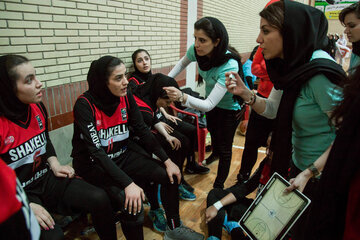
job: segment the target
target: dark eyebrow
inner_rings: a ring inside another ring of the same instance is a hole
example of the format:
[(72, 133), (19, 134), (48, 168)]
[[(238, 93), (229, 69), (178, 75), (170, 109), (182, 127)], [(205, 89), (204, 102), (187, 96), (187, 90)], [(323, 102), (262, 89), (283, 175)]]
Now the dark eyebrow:
[(35, 76), (35, 74), (28, 74), (25, 78), (25, 79)]

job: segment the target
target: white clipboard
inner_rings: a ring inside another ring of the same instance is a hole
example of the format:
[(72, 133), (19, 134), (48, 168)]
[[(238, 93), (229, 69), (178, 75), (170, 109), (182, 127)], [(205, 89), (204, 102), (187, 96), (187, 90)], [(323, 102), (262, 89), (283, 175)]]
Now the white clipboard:
[(256, 198), (239, 221), (239, 225), (252, 240), (278, 240), (282, 239), (309, 205), (311, 200), (298, 190), (296, 190), (284, 195), (283, 190), (291, 184), (277, 173), (274, 173), (258, 196)]

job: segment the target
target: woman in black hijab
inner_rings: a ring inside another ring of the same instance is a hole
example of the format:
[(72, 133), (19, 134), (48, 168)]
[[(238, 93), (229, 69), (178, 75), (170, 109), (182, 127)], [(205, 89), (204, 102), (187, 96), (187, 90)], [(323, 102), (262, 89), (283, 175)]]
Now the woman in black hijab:
[[(17, 55), (6, 55), (0, 57), (0, 140), (0, 157), (10, 167), (14, 170), (29, 200), (29, 204), (25, 204), (25, 208), (31, 208), (41, 228), (41, 239), (63, 239), (64, 235), (60, 225), (55, 223), (50, 213), (69, 215), (82, 212), (90, 212), (97, 232), (101, 239), (116, 240), (116, 228), (109, 199), (105, 191), (87, 183), (79, 178), (75, 178), (75, 170), (69, 165), (60, 165), (48, 133), (48, 122), (46, 109), (42, 102), (42, 83), (36, 78), (35, 70), (27, 58)], [(7, 230), (22, 229), (13, 224), (1, 226)]]
[[(135, 99), (143, 116), (145, 122), (153, 131), (154, 135), (171, 159), (178, 165), (181, 170), (183, 168), (185, 157), (190, 157), (187, 155), (193, 151), (193, 143), (189, 137), (174, 128), (171, 134), (167, 132), (158, 117), (159, 113), (158, 108), (162, 107), (167, 109), (172, 103), (163, 87), (172, 86), (178, 88), (177, 82), (174, 79), (160, 73), (152, 75), (151, 79), (142, 85), (138, 86), (134, 92)], [(194, 190), (189, 184), (185, 182), (183, 176), (179, 189), (180, 198), (184, 200), (195, 200), (196, 196), (192, 193), (191, 188)], [(188, 163), (189, 166), (192, 163)]]
[(242, 73), (242, 66), (239, 57), (228, 50), (229, 40), (227, 30), (221, 21), (212, 17), (204, 17), (195, 22), (194, 29), (195, 44), (190, 47), (185, 55), (176, 65), (168, 75), (174, 78), (192, 62), (197, 62), (199, 67), (198, 70), (200, 76), (198, 80), (199, 84), (205, 81), (206, 99), (204, 100), (198, 99), (186, 94), (175, 88), (171, 87), (165, 88), (171, 100), (181, 102), (183, 106), (194, 108), (206, 112), (207, 128), (211, 134), (212, 140), (213, 151), (219, 155), (219, 162), (217, 176), (213, 185), (216, 188), (223, 188), (229, 172), (231, 162), (233, 138), (237, 127), (240, 121), (241, 106), (226, 89), (225, 82), (225, 72), (232, 71)]
[[(195, 126), (189, 123), (167, 113), (165, 109), (170, 109), (167, 107), (160, 107), (156, 115), (158, 117), (169, 133), (171, 133), (174, 129), (188, 137), (191, 142), (191, 148), (188, 152), (187, 159), (187, 163), (185, 169), (186, 172), (192, 174), (206, 174), (209, 172), (209, 168), (203, 166), (198, 164), (195, 160), (195, 143), (197, 135), (197, 130)], [(135, 71), (130, 75), (129, 80), (129, 86), (132, 91), (135, 91), (137, 87), (142, 85), (155, 78), (163, 78), (165, 77), (162, 73), (154, 74), (158, 77), (155, 77), (151, 70), (151, 57), (148, 52), (144, 49), (138, 49), (132, 54), (132, 58), (133, 66)], [(189, 185), (186, 185), (192, 193), (195, 190)], [(177, 83), (175, 81), (174, 84), (168, 86), (173, 86), (179, 88)]]
[[(143, 239), (143, 210), (142, 205), (144, 198), (144, 191), (138, 186), (143, 186), (152, 182), (162, 185), (161, 192), (162, 203), (166, 212), (167, 222), (165, 238), (174, 239), (203, 239), (202, 235), (186, 227), (181, 223), (179, 213), (178, 186), (181, 179), (181, 174), (179, 169), (167, 155), (158, 143), (145, 123), (132, 94), (128, 89), (128, 82), (125, 75), (126, 67), (120, 59), (112, 56), (104, 56), (92, 62), (87, 77), (89, 89), (77, 99), (74, 108), (74, 131), (72, 156), (74, 160), (74, 166), (79, 175), (89, 182), (104, 189), (111, 198), (114, 209), (121, 211), (120, 220), (124, 234), (127, 239)], [(130, 127), (139, 138), (142, 147), (159, 158), (159, 162), (140, 151), (133, 150), (137, 149), (129, 139), (129, 131)]]
[(150, 55), (147, 50), (143, 49), (138, 49), (132, 53), (132, 59), (134, 70), (135, 71), (131, 73), (129, 77), (129, 87), (133, 90), (139, 85), (141, 85), (148, 81), (152, 75), (151, 66), (151, 59)]
[[(291, 167), (290, 177), (297, 177), (291, 180), (292, 185), (288, 190), (295, 187), (302, 191), (307, 183), (304, 193), (312, 199), (315, 192), (319, 178), (319, 173), (323, 167), (323, 160), (327, 158), (335, 137), (335, 128), (330, 124), (329, 117), (334, 107), (341, 95), (341, 87), (339, 87), (346, 76), (341, 67), (323, 50), (327, 45), (327, 20), (322, 12), (310, 6), (288, 0), (284, 0), (272, 4), (260, 13), (261, 19), (260, 26), (261, 30), (257, 40), (263, 50), (263, 54), (266, 61), (266, 65), (269, 76), (276, 90), (273, 89), (268, 99), (258, 97), (244, 87), (235, 72), (236, 81), (227, 77), (227, 85), (229, 91), (242, 97), (255, 111), (264, 116), (271, 117), (276, 117), (274, 131), (270, 148), (274, 152), (271, 167), (273, 172), (279, 172), (282, 176), (287, 177), (289, 162)], [(302, 216), (293, 228), (293, 239), (306, 239), (303, 226), (310, 213)], [(307, 182), (312, 177), (313, 181)], [(228, 77), (232, 73), (227, 73)]]

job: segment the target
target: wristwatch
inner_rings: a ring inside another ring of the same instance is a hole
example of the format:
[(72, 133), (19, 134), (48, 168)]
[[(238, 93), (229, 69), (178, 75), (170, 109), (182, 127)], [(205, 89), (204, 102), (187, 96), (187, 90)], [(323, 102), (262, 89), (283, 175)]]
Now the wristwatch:
[(310, 164), (308, 168), (312, 173), (314, 178), (315, 178), (321, 175), (321, 172), (317, 169), (313, 163), (311, 164)]

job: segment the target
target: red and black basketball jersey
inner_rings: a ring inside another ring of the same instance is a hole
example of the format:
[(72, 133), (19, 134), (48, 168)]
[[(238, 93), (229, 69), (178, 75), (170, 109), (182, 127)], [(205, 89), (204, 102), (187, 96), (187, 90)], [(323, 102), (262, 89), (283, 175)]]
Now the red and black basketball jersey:
[(72, 156), (75, 169), (80, 174), (90, 168), (93, 164), (97, 164), (113, 178), (115, 182), (124, 187), (133, 182), (118, 166), (124, 157), (128, 147), (129, 128), (132, 128), (136, 135), (140, 137), (143, 147), (148, 151), (153, 153), (164, 161), (168, 158), (165, 152), (157, 142), (143, 120), (142, 116), (130, 91), (128, 91), (128, 95), (119, 99), (119, 104), (110, 116), (96, 106), (95, 101), (90, 93), (86, 92), (77, 99), (73, 110), (74, 116), (74, 134), (72, 142), (73, 146)]
[(0, 208), (0, 224), (6, 220), (12, 215), (16, 212), (19, 211), (22, 205), (20, 201), (17, 199), (16, 194), (16, 177), (15, 172), (11, 169), (0, 159), (0, 191), (1, 195)]
[[(26, 122), (14, 122), (2, 116), (0, 118), (0, 156), (8, 166), (14, 169), (21, 184), (24, 189), (33, 188), (40, 183), (49, 170), (47, 163), (49, 153), (46, 153), (50, 143), (52, 150), (53, 148), (47, 134), (47, 117), (44, 107), (39, 104), (29, 104), (28, 117)], [(55, 155), (54, 150), (52, 155)]]
[(15, 172), (5, 164), (0, 157), (0, 228), (0, 239), (39, 239), (40, 235), (40, 227), (28, 203), (28, 201), (20, 182), (16, 178)]
[(116, 158), (126, 151), (127, 147), (127, 141), (129, 137), (128, 123), (127, 116), (127, 97), (120, 98), (121, 100), (114, 113), (110, 116), (107, 115), (92, 103), (83, 95), (79, 97), (85, 99), (88, 103), (93, 113), (95, 123), (95, 127), (88, 126), (89, 130), (92, 134), (92, 140), (94, 144), (103, 148), (107, 155), (111, 159)]
[(129, 84), (128, 84), (130, 89), (131, 89), (132, 92), (134, 92), (134, 91), (139, 85), (143, 85), (145, 82), (143, 80), (135, 78), (134, 76), (130, 77), (128, 80)]
[(134, 94), (134, 98), (138, 106), (140, 111), (142, 114), (145, 124), (150, 128), (152, 128), (155, 124), (159, 122), (158, 118), (156, 117), (154, 112), (150, 106), (144, 101), (135, 95)]

